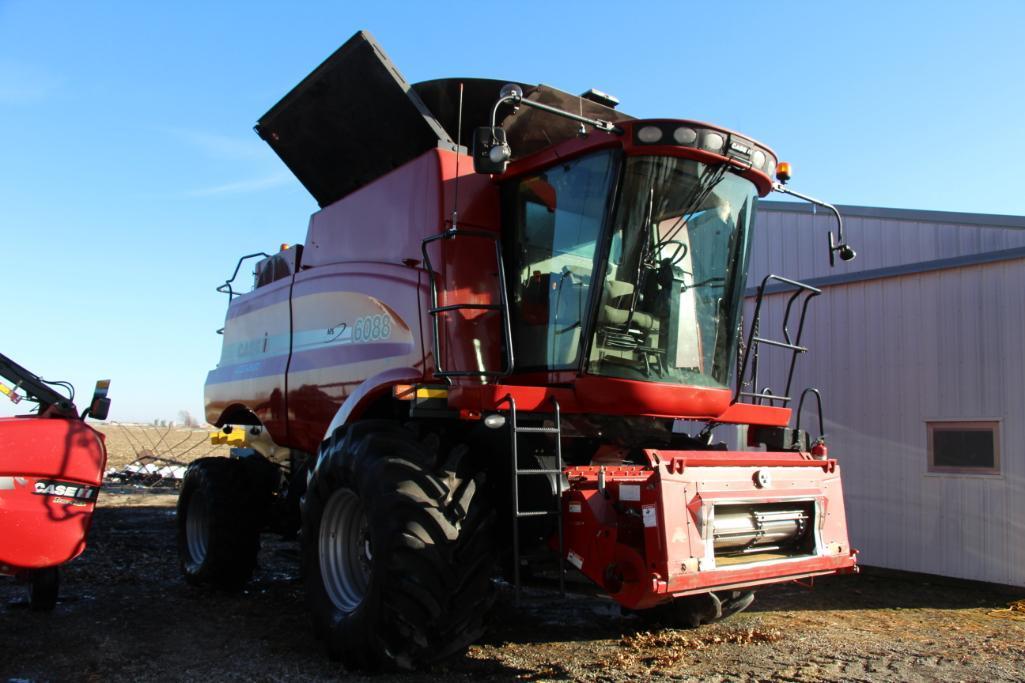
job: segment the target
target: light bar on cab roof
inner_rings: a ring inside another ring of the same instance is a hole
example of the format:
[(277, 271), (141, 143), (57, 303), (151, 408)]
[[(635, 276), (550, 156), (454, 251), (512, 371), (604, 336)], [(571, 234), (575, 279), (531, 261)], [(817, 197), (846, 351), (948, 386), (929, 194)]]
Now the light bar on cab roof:
[(669, 121), (643, 122), (634, 127), (633, 136), (635, 145), (668, 145), (681, 146), (699, 149), (735, 159), (745, 165), (764, 173), (771, 178), (776, 168), (777, 160), (772, 153), (758, 144), (737, 134), (701, 126), (690, 122)]

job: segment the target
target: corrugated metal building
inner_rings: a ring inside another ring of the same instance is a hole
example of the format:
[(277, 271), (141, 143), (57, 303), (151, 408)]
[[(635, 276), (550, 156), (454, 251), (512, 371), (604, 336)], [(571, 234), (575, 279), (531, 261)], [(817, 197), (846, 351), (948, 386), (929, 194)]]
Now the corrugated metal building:
[[(822, 392), (830, 454), (838, 458), (843, 469), (851, 540), (866, 565), (1023, 586), (1025, 574), (1025, 217), (851, 207), (841, 207), (850, 244), (859, 252), (855, 261), (828, 267), (826, 232), (836, 225), (830, 213), (801, 204), (765, 202), (760, 205), (749, 279), (752, 290), (768, 272), (788, 276), (822, 288), (822, 294), (812, 301), (802, 343), (811, 349), (798, 359), (792, 395), (797, 396), (805, 386), (817, 386)], [(788, 293), (777, 289), (764, 300), (760, 334), (778, 337)], [(761, 376), (781, 392), (786, 379), (787, 353), (762, 346)], [(810, 400), (802, 426), (817, 427), (815, 406)], [(748, 321), (754, 297), (748, 299)]]

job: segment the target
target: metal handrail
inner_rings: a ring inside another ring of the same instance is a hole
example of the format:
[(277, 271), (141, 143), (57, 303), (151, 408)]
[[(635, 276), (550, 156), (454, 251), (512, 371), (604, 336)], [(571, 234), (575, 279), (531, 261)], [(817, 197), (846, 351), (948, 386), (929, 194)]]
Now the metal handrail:
[(233, 291), (232, 284), (238, 275), (241, 266), (243, 262), (251, 258), (261, 256), (266, 258), (272, 256), (264, 252), (258, 252), (242, 256), (239, 260), (230, 279), (226, 280), (225, 283), (217, 287), (216, 291), (229, 294), (229, 300), (243, 293)]
[[(512, 341), (511, 320), (508, 301), (508, 293), (501, 247), (500, 234), (488, 231), (451, 228), (443, 232), (423, 239), (421, 244), (424, 266), (428, 274), (431, 298), (431, 307), (428, 312), (432, 319), (433, 342), (435, 354), (435, 375), (442, 378), (461, 377), (505, 377), (512, 373), (515, 361)], [(438, 287), (428, 251), (428, 245), (434, 241), (452, 239), (460, 236), (482, 238), (494, 240), (499, 282), (499, 304), (455, 304), (443, 306), (438, 306)], [(474, 371), (452, 370), (445, 370), (442, 364), (439, 314), (456, 310), (496, 310), (502, 313), (504, 345), (504, 367), (500, 370), (478, 370)]]
[(813, 387), (808, 387), (802, 393), (799, 400), (796, 418), (795, 428), (799, 432), (801, 428), (801, 420), (804, 402), (807, 394), (811, 393), (815, 396), (817, 403), (819, 427), (819, 439), (825, 439), (824, 420), (822, 408), (822, 400), (821, 395), (818, 389)]
[[(791, 400), (790, 393), (798, 355), (807, 352), (808, 348), (801, 345), (809, 303), (812, 298), (821, 295), (822, 290), (802, 282), (773, 274), (768, 274), (763, 279), (757, 290), (756, 303), (742, 363), (736, 379), (736, 388), (733, 401), (737, 402), (745, 398), (752, 398), (758, 403), (767, 398), (772, 406), (777, 399), (785, 407)], [(762, 343), (787, 350), (792, 353), (785, 389), (781, 395), (757, 393), (759, 348)], [(782, 328), (784, 341), (771, 339), (758, 335), (762, 305), (766, 288), (771, 279), (796, 288), (789, 297), (784, 312)], [(800, 309), (800, 316), (795, 336), (792, 336), (789, 324), (795, 301), (804, 296)], [(745, 381), (749, 365), (752, 369), (751, 385), (756, 391), (744, 391)]]

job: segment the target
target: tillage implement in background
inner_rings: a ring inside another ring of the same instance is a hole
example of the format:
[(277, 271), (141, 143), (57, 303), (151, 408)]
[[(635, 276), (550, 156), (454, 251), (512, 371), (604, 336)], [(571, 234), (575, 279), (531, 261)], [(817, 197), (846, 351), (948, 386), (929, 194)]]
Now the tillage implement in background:
[[(793, 376), (806, 312), (818, 289), (774, 275), (762, 282), (753, 319), (741, 321), (757, 199), (776, 189), (836, 209), (783, 187), (790, 169), (766, 146), (722, 127), (680, 119), (636, 119), (618, 111), (615, 98), (594, 90), (577, 97), (548, 86), (477, 79), (442, 79), (409, 85), (368, 34), (359, 32), (261, 118), (255, 128), (319, 203), (303, 244), (243, 257), (221, 290), (229, 296), (221, 359), (205, 383), (207, 420), (245, 438), (229, 458), (200, 459), (186, 474), (178, 508), (180, 560), (187, 580), (231, 587), (244, 584), (254, 568), (262, 530), (300, 535), (309, 608), (331, 655), (365, 668), (414, 668), (457, 654), (482, 634), (497, 575), (514, 583), (544, 581), (602, 591), (639, 616), (673, 626), (699, 626), (746, 608), (757, 586), (855, 570), (855, 554), (848, 542), (839, 468), (822, 439), (792, 426), (796, 388), (759, 386), (758, 374), (772, 350)], [(789, 312), (778, 337), (759, 324), (761, 296), (770, 280), (791, 288)], [(748, 449), (729, 450), (712, 431), (720, 425), (747, 425)], [(837, 212), (837, 232), (829, 234), (829, 258), (853, 259)], [(239, 289), (236, 280), (243, 263), (255, 263), (255, 287)]]

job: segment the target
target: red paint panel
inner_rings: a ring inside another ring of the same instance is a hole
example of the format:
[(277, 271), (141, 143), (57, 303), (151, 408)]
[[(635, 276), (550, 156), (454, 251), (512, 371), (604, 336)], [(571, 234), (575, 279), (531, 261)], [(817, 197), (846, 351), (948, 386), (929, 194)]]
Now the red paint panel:
[(706, 573), (687, 576), (679, 576), (668, 582), (658, 586), (658, 592), (674, 597), (690, 594), (707, 592), (711, 588), (722, 590), (757, 587), (762, 585), (792, 581), (805, 578), (830, 574), (856, 572), (856, 560), (853, 554), (840, 556), (814, 557), (794, 561), (785, 565), (767, 566)]
[(106, 453), (102, 436), (80, 420), (25, 417), (0, 419), (0, 564), (12, 568), (35, 568), (55, 566), (71, 560), (83, 551), (95, 506), (94, 492), (99, 487), (106, 462)]
[(748, 404), (744, 403), (733, 403), (723, 413), (718, 416), (717, 421), (730, 424), (741, 424), (771, 426), (788, 426), (793, 411), (787, 408)]
[(442, 195), (439, 156), (440, 150), (431, 150), (316, 213), (311, 218), (303, 254), (303, 266), (315, 268), (328, 264), (349, 261), (400, 263), (407, 259), (419, 262), (422, 258), (421, 241), (425, 236), (439, 232), (443, 221), (441, 199)]
[(567, 376), (562, 379), (570, 387), (529, 386), (514, 384), (477, 385), (467, 382), (454, 386), (449, 395), (450, 407), (480, 412), (509, 409), (505, 399), (509, 394), (516, 399), (518, 411), (546, 411), (551, 409), (551, 398), (555, 396), (564, 412), (615, 415), (630, 415), (682, 419), (708, 420), (722, 423), (782, 426), (789, 422), (790, 409), (730, 403), (733, 393), (727, 389), (674, 385), (589, 375)]
[(336, 413), (347, 399), (369, 379), (394, 368), (423, 368), (424, 360), (420, 323), (421, 273), (418, 269), (396, 264), (350, 263), (320, 266), (301, 271), (295, 278), (292, 297), (293, 349), (288, 378), (289, 440), (286, 445), (315, 453)]
[[(472, 157), (445, 150), (438, 150), (438, 156), (444, 201), (443, 219), (450, 222), (453, 210), (457, 210), (457, 221), (459, 226), (498, 230), (500, 213), (498, 185), (489, 175), (474, 173)], [(458, 207), (454, 204), (458, 193)]]
[(723, 413), (731, 401), (732, 393), (727, 389), (672, 385), (587, 375), (583, 375), (576, 380), (574, 385), (579, 405), (587, 412), (607, 414), (636, 414), (672, 417), (714, 417)]
[(723, 451), (675, 451), (652, 449), (644, 449), (645, 456), (653, 467), (662, 465), (668, 473), (679, 473), (688, 467), (730, 466), (755, 467), (769, 466), (780, 467), (816, 467), (832, 473), (836, 466), (836, 460), (812, 458), (810, 454), (802, 452)]

